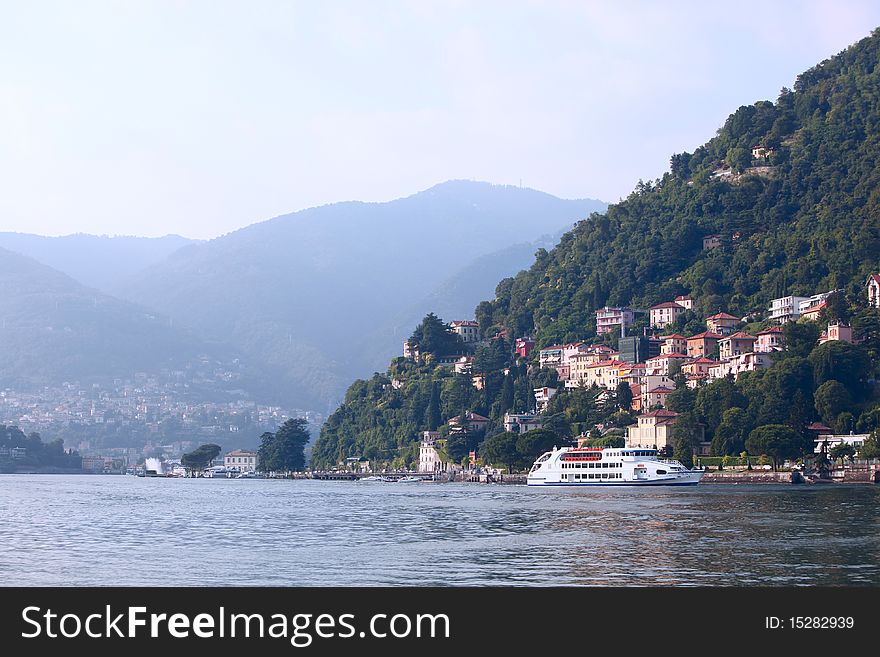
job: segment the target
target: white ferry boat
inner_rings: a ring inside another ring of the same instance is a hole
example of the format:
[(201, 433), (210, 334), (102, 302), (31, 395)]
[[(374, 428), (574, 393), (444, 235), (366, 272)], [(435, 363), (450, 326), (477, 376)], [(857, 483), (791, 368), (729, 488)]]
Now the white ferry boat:
[(657, 450), (642, 448), (578, 448), (564, 447), (542, 454), (534, 463), (528, 475), (527, 484), (531, 486), (551, 486), (694, 485), (700, 482), (704, 470), (689, 470), (678, 461), (657, 459)]

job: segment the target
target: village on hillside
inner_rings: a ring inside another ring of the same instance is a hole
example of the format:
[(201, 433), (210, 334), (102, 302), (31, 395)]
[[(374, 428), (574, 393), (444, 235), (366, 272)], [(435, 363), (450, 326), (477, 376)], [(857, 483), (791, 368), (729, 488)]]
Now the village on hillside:
[[(835, 341), (855, 343), (853, 328), (839, 320), (824, 321), (831, 298), (838, 290), (829, 290), (806, 297), (792, 295), (773, 299), (764, 313), (740, 317), (721, 311), (705, 317), (705, 330), (688, 335), (665, 332), (684, 313), (693, 309), (695, 300), (685, 294), (643, 310), (625, 307), (604, 307), (595, 311), (597, 336), (617, 335), (617, 350), (603, 343), (592, 344), (585, 341), (551, 345), (538, 349), (537, 367), (556, 371), (559, 386), (534, 388), (535, 412), (504, 414), (503, 431), (521, 434), (542, 428), (549, 402), (561, 388), (599, 388), (599, 400), (613, 398), (622, 383), (631, 390), (631, 411), (638, 413), (635, 423), (626, 428), (624, 447), (671, 450), (673, 430), (678, 413), (666, 408), (667, 397), (676, 390), (676, 378), (692, 389), (723, 378), (735, 380), (743, 374), (768, 368), (785, 345), (783, 325), (796, 321), (821, 322), (818, 344)], [(444, 459), (440, 431), (422, 431), (418, 465), (419, 472), (434, 472), (451, 467)], [(869, 434), (837, 433), (818, 421), (805, 428), (814, 436), (817, 452), (845, 444), (858, 451)], [(485, 374), (472, 372), (475, 357), (471, 355), (439, 357), (435, 363), (453, 368), (456, 374), (471, 375), (473, 387), (480, 390), (485, 382)], [(470, 411), (447, 421), (449, 434), (483, 431), (491, 419)], [(453, 320), (448, 326), (466, 345), (481, 341), (479, 323), (472, 320)], [(880, 274), (871, 274), (865, 283), (868, 307), (880, 309)], [(533, 357), (537, 342), (530, 336), (514, 339), (515, 356), (524, 359)], [(604, 435), (611, 427), (599, 427), (578, 437), (579, 447), (597, 434)], [(694, 450), (695, 457), (710, 455), (710, 443), (702, 436)], [(627, 335), (639, 316), (647, 317), (647, 325), (639, 334)], [(704, 249), (714, 249), (722, 243), (716, 234), (704, 238)], [(420, 354), (406, 341), (402, 352), (405, 358), (418, 359)], [(748, 332), (749, 324), (762, 324), (765, 328)], [(477, 453), (470, 453), (471, 464), (477, 463)], [(503, 332), (493, 338), (509, 337)]]

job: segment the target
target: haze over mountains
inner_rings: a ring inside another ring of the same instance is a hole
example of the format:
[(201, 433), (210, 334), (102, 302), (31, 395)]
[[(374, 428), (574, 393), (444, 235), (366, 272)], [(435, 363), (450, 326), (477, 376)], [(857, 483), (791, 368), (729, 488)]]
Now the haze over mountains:
[(84, 234), (75, 234), (58, 237), (51, 237), (22, 233), (2, 232), (0, 236), (0, 247), (29, 256), (40, 262), (64, 273), (86, 286), (95, 288), (106, 292), (119, 285), (121, 281), (150, 266), (159, 262), (175, 251), (196, 241), (176, 235), (168, 235), (158, 238), (151, 238), (127, 236), (100, 236)]
[[(24, 332), (29, 338), (4, 345), (2, 352), (15, 357), (3, 371), (3, 382), (25, 379), (37, 383), (88, 376), (120, 376), (133, 367), (145, 369), (195, 357), (200, 351), (222, 360), (240, 357), (254, 376), (251, 384), (290, 406), (323, 410), (335, 403), (352, 379), (382, 367), (428, 309), (448, 308), (450, 313), (470, 318), (476, 300), (490, 296), (499, 277), (509, 276), (531, 263), (536, 248), (554, 243), (552, 237), (606, 204), (592, 200), (563, 200), (534, 190), (455, 180), (389, 203), (341, 202), (277, 217), (200, 244), (173, 235), (156, 240), (141, 238), (104, 238), (76, 235), (64, 239), (0, 233), (0, 242), (70, 274), (76, 281), (26, 258), (0, 250), (0, 265), (5, 273), (0, 298), (7, 310), (8, 326), (51, 327), (56, 337)], [(109, 291), (122, 302), (87, 287)]]

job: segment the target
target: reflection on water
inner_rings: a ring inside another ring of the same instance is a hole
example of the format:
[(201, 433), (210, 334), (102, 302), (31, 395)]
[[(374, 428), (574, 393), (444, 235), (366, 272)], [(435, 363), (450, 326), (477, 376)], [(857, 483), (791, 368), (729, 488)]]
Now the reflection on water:
[(5, 585), (493, 585), (880, 585), (880, 489), (874, 486), (702, 485), (686, 489), (553, 489), (467, 484), (400, 485), (377, 482), (155, 479), (115, 476), (10, 476), (0, 476), (0, 574)]

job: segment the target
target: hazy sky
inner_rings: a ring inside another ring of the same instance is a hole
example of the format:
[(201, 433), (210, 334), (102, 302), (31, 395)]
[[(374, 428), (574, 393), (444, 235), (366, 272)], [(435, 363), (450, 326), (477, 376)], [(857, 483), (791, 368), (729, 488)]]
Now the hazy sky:
[(0, 229), (62, 235), (73, 232), (212, 237), (279, 214), (339, 200), (391, 200), (455, 177), (524, 185), (564, 197), (592, 197), (612, 201), (630, 193), (638, 179), (656, 178), (668, 168), (669, 155), (703, 144), (739, 105), (776, 97), (799, 73), (870, 33), (880, 22), (880, 3), (871, 0), (692, 2), (517, 2), (427, 2), (160, 1), (64, 2), (0, 0)]

